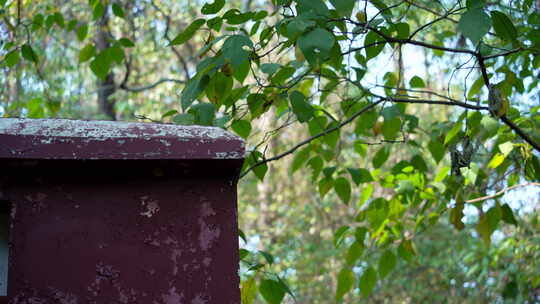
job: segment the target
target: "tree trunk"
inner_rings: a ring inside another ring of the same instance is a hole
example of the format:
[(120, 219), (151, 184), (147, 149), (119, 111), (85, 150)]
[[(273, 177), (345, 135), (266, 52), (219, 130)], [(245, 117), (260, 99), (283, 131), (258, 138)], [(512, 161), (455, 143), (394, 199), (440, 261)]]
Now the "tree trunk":
[[(111, 70), (105, 79), (98, 79), (97, 85), (98, 89), (98, 104), (99, 112), (104, 115), (109, 119), (116, 120), (115, 105), (115, 100), (111, 96), (116, 92), (116, 86), (114, 78), (114, 72)], [(110, 45), (110, 40), (111, 34), (108, 27), (109, 19), (108, 12), (105, 12), (98, 24), (98, 29), (95, 40), (96, 45), (96, 49), (98, 53), (107, 49)]]

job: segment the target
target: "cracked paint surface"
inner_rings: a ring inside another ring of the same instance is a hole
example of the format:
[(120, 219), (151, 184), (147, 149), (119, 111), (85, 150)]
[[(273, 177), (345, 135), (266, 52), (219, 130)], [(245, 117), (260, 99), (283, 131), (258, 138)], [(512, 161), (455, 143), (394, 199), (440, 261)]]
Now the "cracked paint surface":
[(238, 137), (220, 128), (200, 126), (182, 126), (170, 124), (164, 124), (129, 122), (95, 121), (70, 120), (62, 119), (31, 119), (1, 118), (0, 123), (0, 141), (5, 142), (0, 148), (0, 157), (23, 158), (64, 159), (243, 159), (245, 151), (244, 142)]

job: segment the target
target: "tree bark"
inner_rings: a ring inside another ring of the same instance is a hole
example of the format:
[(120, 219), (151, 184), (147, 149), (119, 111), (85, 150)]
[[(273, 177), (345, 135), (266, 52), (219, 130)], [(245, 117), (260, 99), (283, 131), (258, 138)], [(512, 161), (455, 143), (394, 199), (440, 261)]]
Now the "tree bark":
[[(99, 112), (104, 115), (109, 119), (116, 120), (115, 104), (115, 100), (111, 97), (117, 89), (114, 77), (114, 72), (111, 70), (104, 79), (98, 79), (97, 85), (98, 89), (98, 104)], [(95, 39), (96, 49), (98, 53), (101, 52), (110, 47), (110, 42), (111, 34), (108, 27), (109, 19), (108, 11), (107, 13), (106, 11), (98, 23), (98, 30)]]

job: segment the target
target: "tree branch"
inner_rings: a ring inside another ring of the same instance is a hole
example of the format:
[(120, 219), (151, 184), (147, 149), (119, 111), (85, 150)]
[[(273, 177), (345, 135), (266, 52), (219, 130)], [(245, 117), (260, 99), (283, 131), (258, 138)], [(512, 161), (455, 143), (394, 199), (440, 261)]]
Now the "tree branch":
[(424, 104), (446, 105), (449, 106), (457, 106), (469, 109), (476, 110), (489, 110), (489, 108), (484, 106), (478, 106), (458, 101), (448, 101), (436, 100), (414, 99), (404, 99), (388, 97), (389, 98), (385, 98), (385, 100), (398, 103)]
[(373, 108), (377, 105), (385, 101), (384, 99), (379, 99), (379, 100), (366, 106), (354, 114), (349, 118), (338, 125), (306, 139), (296, 145), (290, 149), (284, 152), (270, 158), (265, 159), (256, 163), (244, 171), (239, 177), (242, 178), (254, 169), (262, 165), (282, 158), (291, 154), (304, 145), (308, 144), (314, 140), (338, 130), (344, 126), (350, 123), (355, 120), (358, 116)]
[(540, 144), (536, 142), (527, 134), (510, 120), (505, 116), (507, 115), (504, 115), (500, 117), (501, 120), (520, 137), (532, 146), (536, 150), (540, 153)]
[(168, 82), (173, 82), (181, 84), (185, 83), (185, 81), (183, 80), (167, 78), (162, 78), (154, 83), (146, 86), (132, 88), (124, 84), (121, 85), (120, 88), (126, 91), (133, 92), (139, 92), (147, 90), (152, 89), (163, 83)]
[(485, 196), (465, 201), (465, 203), (474, 203), (491, 199), (498, 197), (508, 191), (518, 188), (530, 186), (540, 186), (540, 183), (535, 182), (531, 182), (531, 183), (516, 185), (509, 187), (506, 188), (492, 195)]

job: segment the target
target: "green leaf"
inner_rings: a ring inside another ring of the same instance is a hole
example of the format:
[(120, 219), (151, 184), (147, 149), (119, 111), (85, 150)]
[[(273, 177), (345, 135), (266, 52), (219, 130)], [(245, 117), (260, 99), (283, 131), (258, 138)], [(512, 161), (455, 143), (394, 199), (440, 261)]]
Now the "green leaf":
[(334, 180), (330, 177), (325, 177), (320, 180), (318, 184), (318, 188), (320, 197), (322, 198), (332, 189), (334, 182)]
[(291, 92), (289, 96), (293, 113), (295, 114), (300, 122), (306, 122), (310, 120), (313, 116), (314, 111), (312, 106), (307, 102), (305, 97), (300, 91), (296, 91)]
[(226, 129), (226, 124), (232, 119), (230, 115), (229, 114), (226, 114), (214, 119), (213, 126), (218, 127), (224, 129)]
[(379, 36), (376, 32), (372, 31), (370, 31), (366, 36), (364, 41), (364, 45), (366, 54), (366, 61), (368, 61), (373, 58), (380, 54), (383, 51), (385, 44), (383, 41), (383, 38)]
[(121, 47), (116, 44), (107, 49), (106, 51), (109, 58), (111, 60), (117, 63), (117, 64), (121, 64), (125, 57), (124, 51)]
[(498, 147), (501, 152), (504, 156), (508, 156), (513, 149), (514, 148), (514, 144), (511, 142), (505, 142), (505, 143), (498, 145)]
[(281, 66), (280, 64), (276, 63), (263, 63), (265, 64), (261, 64), (260, 68), (262, 72), (266, 74), (270, 77), (271, 76), (278, 71)]
[(88, 33), (88, 24), (84, 23), (77, 28), (77, 30), (76, 34), (79, 41), (83, 41), (86, 37)]
[(289, 77), (290, 77), (296, 72), (295, 68), (284, 66), (286, 67), (281, 68), (271, 79), (271, 83), (278, 85), (283, 85)]
[(250, 69), (250, 63), (248, 60), (244, 60), (234, 71), (233, 76), (238, 82), (242, 84), (249, 73)]
[(335, 248), (337, 248), (342, 244), (345, 239), (346, 233), (350, 228), (349, 226), (340, 226), (342, 227), (338, 228), (334, 234), (334, 244)]
[(64, 28), (65, 24), (65, 21), (63, 15), (59, 12), (55, 12), (53, 16), (56, 24), (61, 28)]
[(458, 24), (458, 28), (462, 33), (466, 37), (470, 39), (473, 43), (475, 45), (486, 35), (491, 27), (491, 18), (480, 8), (475, 8), (467, 10), (462, 16)]
[(399, 256), (409, 262), (413, 260), (414, 256), (416, 255), (416, 251), (414, 245), (411, 240), (403, 240), (398, 247), (398, 252)]
[(71, 19), (66, 28), (67, 30), (68, 31), (73, 31), (78, 24), (78, 21), (76, 19)]
[(110, 60), (107, 55), (106, 52), (102, 52), (96, 56), (95, 57), (90, 63), (90, 68), (95, 75), (99, 78), (101, 79), (105, 79), (105, 78), (109, 72), (111, 63)]
[(206, 24), (209, 28), (214, 30), (217, 32), (219, 32), (223, 23), (223, 19), (220, 17), (216, 17), (214, 18), (208, 19)]
[(339, 301), (343, 298), (343, 296), (351, 290), (354, 285), (354, 282), (355, 278), (353, 272), (348, 268), (344, 268), (339, 272), (338, 276), (338, 280), (336, 292), (336, 300)]
[(344, 17), (350, 17), (354, 8), (356, 1), (357, 0), (330, 0), (331, 3), (335, 8), (340, 15)]
[(245, 49), (253, 50), (253, 43), (249, 37), (245, 35), (232, 35), (226, 39), (222, 47), (223, 56), (226, 61), (230, 61), (234, 69), (237, 69), (249, 59), (250, 51)]
[(194, 115), (195, 119), (195, 124), (208, 126), (212, 126), (214, 121), (216, 108), (215, 108), (214, 104), (208, 103), (200, 103), (191, 107), (190, 112), (190, 113)]
[(307, 18), (303, 16), (297, 16), (299, 17), (292, 18), (292, 20), (288, 23), (286, 28), (287, 30), (287, 36), (292, 38), (293, 39), (304, 33), (308, 28), (313, 27), (317, 24), (314, 21)]
[(26, 44), (24, 44), (21, 48), (21, 53), (23, 58), (29, 61), (36, 63), (38, 63), (38, 58), (36, 54), (30, 45)]
[(291, 167), (291, 173), (295, 172), (303, 166), (308, 159), (311, 151), (310, 147), (303, 149), (295, 154), (293, 160)]
[(334, 182), (334, 188), (338, 196), (344, 204), (348, 204), (350, 200), (351, 196), (351, 187), (349, 182), (346, 178), (342, 177), (338, 177)]
[(182, 113), (184, 114), (179, 114), (174, 116), (172, 120), (175, 124), (182, 125), (193, 125), (195, 120), (194, 115), (187, 113)]
[(451, 142), (460, 132), (462, 128), (462, 121), (458, 121), (447, 134), (444, 141), (444, 145), (445, 145)]
[(489, 246), (491, 241), (491, 235), (493, 231), (492, 231), (487, 217), (486, 214), (482, 214), (480, 218), (478, 223), (476, 227), (476, 229), (478, 233), (486, 245), (487, 246)]
[(40, 13), (36, 15), (35, 16), (32, 21), (32, 31), (35, 31), (39, 29), (43, 26), (44, 20), (44, 15)]
[(411, 159), (411, 164), (418, 170), (422, 172), (427, 172), (428, 170), (427, 164), (426, 163), (422, 155), (418, 154)]
[(324, 17), (329, 15), (329, 11), (328, 8), (324, 2), (325, 1), (319, 0), (296, 0), (297, 4), (298, 2), (297, 11), (301, 14), (312, 13), (313, 15), (318, 16)]
[(114, 15), (121, 18), (124, 18), (125, 16), (123, 9), (119, 4), (115, 3), (113, 3), (112, 6), (112, 10)]
[(469, 90), (468, 94), (467, 95), (467, 99), (473, 99), (481, 90), (484, 85), (484, 80), (482, 76), (481, 76), (479, 77), (478, 77)]
[(134, 47), (135, 45), (130, 39), (126, 38), (122, 38), (117, 41), (119, 42), (121, 46), (128, 48)]
[(232, 77), (226, 75), (222, 72), (216, 72), (211, 78), (205, 90), (207, 96), (209, 100), (217, 105), (221, 105), (224, 100), (231, 92), (233, 85), (233, 81)]
[(424, 80), (418, 76), (414, 75), (416, 76), (412, 77), (409, 83), (411, 87), (412, 88), (425, 88), (426, 85), (425, 84)]
[(444, 157), (445, 149), (444, 145), (438, 140), (436, 139), (432, 139), (428, 144), (428, 149), (436, 162), (439, 163), (442, 159)]
[(74, 30), (78, 23), (78, 21), (74, 19), (71, 19), (66, 28), (67, 31), (71, 31)]
[(367, 184), (369, 185), (365, 186), (361, 193), (359, 203), (358, 201), (358, 206), (362, 206), (371, 196), (373, 194), (374, 188), (373, 184)]
[(231, 124), (231, 128), (235, 131), (234, 132), (240, 136), (245, 139), (248, 137), (251, 132), (252, 128), (250, 122), (245, 120), (236, 120)]
[(219, 12), (225, 5), (225, 0), (216, 0), (212, 3), (205, 3), (201, 10), (201, 13), (207, 15), (211, 14), (215, 14)]
[(279, 281), (270, 279), (266, 279), (261, 282), (259, 289), (261, 294), (266, 302), (270, 304), (280, 304), (285, 296), (287, 290), (283, 283)]
[(502, 293), (503, 298), (506, 300), (511, 299), (515, 299), (519, 294), (519, 286), (514, 279), (506, 284)]
[(486, 0), (467, 0), (466, 2), (466, 6), (468, 9), (481, 8), (485, 7), (486, 4)]
[(368, 297), (373, 290), (376, 285), (377, 279), (377, 274), (375, 270), (371, 267), (367, 267), (364, 271), (363, 275), (360, 277), (359, 286), (360, 291), (364, 296)]
[(508, 204), (505, 204), (501, 206), (501, 210), (502, 214), (501, 217), (504, 222), (510, 224), (517, 226), (518, 223), (517, 222), (515, 218), (512, 210)]
[(491, 13), (491, 17), (493, 22), (493, 26), (496, 33), (501, 39), (508, 41), (512, 41), (516, 40), (517, 36), (517, 31), (512, 22), (505, 14), (499, 11), (493, 10)]
[(97, 53), (93, 44), (88, 44), (80, 50), (79, 57), (79, 62), (83, 63), (84, 62), (88, 61), (91, 58)]
[(256, 298), (257, 294), (257, 286), (256, 282), (255, 277), (250, 277), (246, 280), (242, 281), (241, 286), (241, 303), (244, 304), (253, 304)]
[(245, 242), (243, 243), (247, 243), (247, 238), (245, 234), (242, 230), (243, 229), (240, 229), (238, 230), (240, 238)]
[(264, 251), (259, 251), (260, 254), (264, 257), (268, 264), (270, 264), (270, 265), (274, 263), (274, 258), (271, 254)]
[(382, 279), (386, 277), (395, 267), (397, 264), (397, 258), (393, 252), (389, 250), (386, 250), (381, 256), (378, 263), (379, 269), (380, 278)]
[(335, 42), (335, 38), (333, 34), (326, 30), (321, 28), (317, 28), (305, 34), (304, 34), (298, 39), (297, 43), (308, 62), (312, 65), (316, 65), (321, 63), (323, 61), (329, 56), (333, 46)]
[(196, 19), (170, 42), (169, 46), (179, 45), (184, 43), (190, 39), (191, 39), (198, 29), (199, 29), (205, 24), (206, 20), (204, 19)]
[(173, 115), (178, 114), (178, 111), (176, 110), (170, 110), (166, 112), (167, 113), (162, 114), (161, 118), (163, 119)]
[(376, 152), (375, 156), (373, 158), (372, 163), (374, 168), (379, 168), (386, 162), (388, 158), (390, 153), (390, 149), (385, 146), (384, 146)]
[[(243, 171), (247, 170), (247, 168), (253, 166), (259, 162), (264, 160), (264, 156), (261, 152), (254, 150), (256, 151), (252, 151), (246, 159), (244, 165)], [(257, 178), (259, 178), (262, 182), (264, 179), (264, 177), (268, 169), (268, 167), (266, 163), (262, 163), (256, 167), (253, 168), (253, 172)]]
[(408, 39), (410, 34), (410, 27), (408, 23), (402, 22), (400, 23), (395, 24), (395, 27), (397, 31), (397, 37), (395, 38), (402, 39)]
[(4, 58), (4, 60), (7, 66), (10, 68), (14, 66), (19, 62), (20, 58), (19, 54), (19, 50), (15, 49), (7, 54)]
[(382, 127), (382, 131), (385, 139), (388, 140), (395, 140), (400, 132), (401, 130), (401, 121), (399, 117), (395, 117), (395, 118), (389, 120), (385, 120)]
[(355, 169), (353, 168), (349, 168), (347, 169), (351, 176), (355, 184), (358, 185), (362, 183), (366, 183), (374, 181), (373, 180), (373, 178), (371, 174), (368, 169), (362, 168)]
[(390, 23), (392, 22), (391, 18), (393, 17), (392, 12), (393, 10), (386, 5), (383, 0), (372, 0), (370, 1), (380, 12), (378, 13), (382, 14), (385, 20)]
[(496, 153), (492, 158), (488, 165), (489, 168), (496, 168), (503, 163), (505, 159), (505, 155), (500, 153)]
[(93, 8), (93, 20), (96, 20), (100, 18), (104, 15), (105, 11), (105, 6), (100, 2), (102, 1), (97, 1)]
[(347, 265), (351, 267), (355, 265), (356, 261), (361, 257), (364, 251), (364, 246), (358, 240), (354, 242), (353, 242), (349, 248), (347, 252), (346, 261)]
[(237, 9), (230, 9), (223, 15), (223, 19), (229, 24), (233, 25), (237, 25), (245, 23), (251, 19), (254, 14), (253, 12), (242, 13)]
[(28, 115), (29, 118), (44, 118), (45, 115), (44, 110), (43, 101), (41, 98), (37, 97), (32, 99), (28, 101), (26, 106), (27, 106), (29, 112)]
[(202, 76), (196, 76), (188, 81), (183, 91), (182, 90), (181, 103), (182, 107), (185, 111), (193, 102), (204, 90), (208, 84), (209, 80), (209, 75), (204, 75)]

